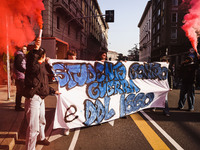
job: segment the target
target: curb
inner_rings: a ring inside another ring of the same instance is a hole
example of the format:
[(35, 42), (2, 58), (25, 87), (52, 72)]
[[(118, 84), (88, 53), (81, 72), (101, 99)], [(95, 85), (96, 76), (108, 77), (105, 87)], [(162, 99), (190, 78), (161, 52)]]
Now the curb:
[(15, 144), (18, 139), (18, 136), (22, 122), (22, 121), (24, 117), (24, 112), (18, 112), (14, 110), (15, 100), (14, 101), (15, 97), (16, 88), (13, 84), (12, 86), (11, 84), (10, 95), (11, 96), (9, 100), (5, 100), (9, 97), (6, 96), (8, 95), (7, 90), (7, 85), (0, 85), (0, 93), (1, 97), (0, 100), (1, 108), (0, 106), (1, 112), (1, 119), (0, 140), (0, 149), (7, 150), (11, 150), (14, 148)]
[(12, 150), (14, 148), (15, 144), (18, 139), (18, 134), (20, 130), (21, 125), (24, 118), (24, 112), (16, 112), (18, 113), (16, 118), (14, 119), (13, 124), (9, 132), (0, 132), (0, 140), (1, 142), (0, 149), (7, 150)]

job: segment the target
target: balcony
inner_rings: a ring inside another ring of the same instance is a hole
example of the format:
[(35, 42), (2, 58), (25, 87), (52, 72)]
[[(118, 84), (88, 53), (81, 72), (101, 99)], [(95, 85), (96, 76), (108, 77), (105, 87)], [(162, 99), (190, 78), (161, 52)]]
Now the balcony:
[[(69, 16), (69, 20), (75, 18), (79, 17), (81, 18), (83, 15), (81, 9), (80, 4), (76, 3), (78, 2), (71, 1), (71, 3), (67, 3), (66, 0), (56, 0), (55, 2), (54, 0), (53, 6), (53, 10), (56, 11), (58, 10), (64, 12), (65, 15), (68, 16)], [(82, 23), (81, 19), (76, 19), (74, 20), (82, 27), (83, 27), (83, 23)]]
[(147, 48), (147, 43), (144, 43), (143, 46), (144, 49)]

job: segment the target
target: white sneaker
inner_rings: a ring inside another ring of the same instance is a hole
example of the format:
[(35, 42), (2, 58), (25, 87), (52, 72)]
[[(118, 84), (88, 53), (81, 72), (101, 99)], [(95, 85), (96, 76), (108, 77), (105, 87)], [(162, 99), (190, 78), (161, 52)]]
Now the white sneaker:
[(63, 133), (65, 136), (69, 135), (69, 129), (65, 129), (64, 128)]

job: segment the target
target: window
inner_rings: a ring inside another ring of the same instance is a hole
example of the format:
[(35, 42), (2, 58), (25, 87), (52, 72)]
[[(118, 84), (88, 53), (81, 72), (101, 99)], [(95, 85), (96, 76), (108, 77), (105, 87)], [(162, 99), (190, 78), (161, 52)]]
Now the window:
[(177, 18), (178, 14), (176, 13), (172, 13), (171, 15), (171, 19), (172, 23), (177, 23)]
[(163, 0), (162, 7), (163, 11), (165, 8), (165, 2)]
[(151, 30), (151, 20), (149, 20), (149, 25), (148, 30)]
[(157, 26), (157, 30), (161, 29), (160, 28), (160, 22), (158, 22)]
[(68, 35), (70, 35), (70, 25), (68, 25)]
[(78, 40), (79, 33), (80, 32), (76, 31), (76, 40)]
[(88, 13), (87, 6), (85, 4), (85, 15), (89, 14)]
[(171, 39), (177, 39), (177, 29), (176, 28), (172, 28), (171, 31)]
[(155, 34), (155, 26), (153, 29), (153, 34)]
[(160, 16), (160, 11), (161, 13), (160, 8), (157, 13), (157, 16)]
[(155, 14), (153, 17), (153, 22), (155, 22)]
[(153, 47), (155, 47), (155, 39), (153, 39)]
[(157, 36), (157, 44), (161, 43), (160, 42), (160, 36)]
[(172, 0), (172, 6), (178, 6), (178, 0)]
[(166, 24), (165, 23), (165, 19), (163, 15), (162, 20), (162, 25)]
[(57, 16), (57, 29), (60, 29), (60, 17)]
[(153, 12), (155, 9), (155, 2), (153, 5)]

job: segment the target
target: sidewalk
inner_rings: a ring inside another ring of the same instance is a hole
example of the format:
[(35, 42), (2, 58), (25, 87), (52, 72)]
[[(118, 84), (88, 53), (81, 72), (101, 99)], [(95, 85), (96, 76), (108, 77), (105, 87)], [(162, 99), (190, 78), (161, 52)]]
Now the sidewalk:
[[(8, 96), (7, 95), (7, 85), (0, 85), (0, 119), (0, 149), (12, 150), (15, 144), (16, 140), (18, 140), (18, 133), (20, 129), (21, 124), (24, 117), (24, 111), (15, 111), (15, 94), (16, 90), (15, 86), (12, 85), (11, 88), (11, 95), (10, 100), (7, 100)], [(22, 103), (24, 103), (24, 99), (22, 99)]]

